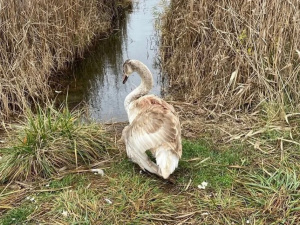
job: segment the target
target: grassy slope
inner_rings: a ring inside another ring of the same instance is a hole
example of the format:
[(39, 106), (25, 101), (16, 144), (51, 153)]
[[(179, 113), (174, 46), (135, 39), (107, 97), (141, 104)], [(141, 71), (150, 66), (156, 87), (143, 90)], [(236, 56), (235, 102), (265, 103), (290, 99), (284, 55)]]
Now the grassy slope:
[[(105, 163), (101, 165), (105, 172), (104, 176), (91, 174), (91, 172), (69, 173), (59, 177), (55, 177), (44, 182), (33, 184), (29, 186), (15, 185), (24, 188), (12, 190), (9, 186), (0, 196), (1, 202), (0, 207), (5, 208), (5, 199), (16, 198), (14, 202), (6, 203), (7, 208), (12, 207), (3, 214), (0, 220), (0, 224), (40, 223), (81, 224), (176, 224), (185, 223), (196, 224), (200, 223), (205, 224), (249, 224), (276, 224), (280, 223), (295, 224), (299, 219), (299, 180), (297, 176), (298, 172), (292, 165), (276, 170), (265, 165), (257, 166), (259, 162), (263, 160), (265, 156), (243, 146), (219, 148), (203, 141), (187, 141), (183, 143), (183, 158), (177, 170), (172, 177), (176, 183), (169, 182), (149, 174), (141, 173), (138, 167), (128, 161), (124, 153), (113, 155), (109, 163)], [(207, 188), (203, 190), (196, 187), (204, 181), (208, 182)]]

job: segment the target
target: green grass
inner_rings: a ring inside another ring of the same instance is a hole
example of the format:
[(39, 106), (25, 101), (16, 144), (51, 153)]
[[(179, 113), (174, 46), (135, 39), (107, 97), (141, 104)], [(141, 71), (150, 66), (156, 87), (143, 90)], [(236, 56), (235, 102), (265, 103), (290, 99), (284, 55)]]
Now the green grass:
[(114, 203), (112, 206), (113, 214), (116, 219), (113, 223), (124, 220), (125, 224), (125, 219), (129, 220), (137, 224), (142, 221), (148, 218), (149, 215), (158, 213), (162, 211), (166, 213), (170, 213), (174, 212), (175, 208), (174, 202), (172, 198), (172, 194), (166, 195), (157, 181), (149, 178), (149, 177), (138, 174), (131, 175), (130, 173), (126, 175), (124, 174), (114, 178), (110, 178), (110, 187), (113, 187), (108, 194), (108, 196)]
[[(50, 180), (39, 186), (41, 190), (49, 189), (49, 191), (37, 192), (30, 191), (26, 196), (33, 196), (36, 200), (34, 211), (25, 211), (28, 203), (25, 196), (15, 207), (2, 215), (1, 221), (11, 222), (11, 218), (15, 218), (20, 223), (85, 224), (177, 224), (181, 223), (200, 224), (298, 224), (300, 216), (299, 193), (299, 168), (282, 161), (280, 168), (263, 166), (258, 166), (258, 162), (265, 160), (265, 156), (257, 153), (254, 149), (250, 149), (240, 143), (233, 146), (227, 146), (220, 148), (206, 141), (200, 140), (195, 141), (183, 140), (183, 156), (179, 166), (172, 176), (173, 182), (167, 181), (145, 172), (140, 173), (140, 168), (129, 160), (124, 153), (115, 156), (114, 161), (107, 165), (104, 176), (95, 175), (90, 172), (86, 173), (70, 174)], [(203, 181), (208, 181), (208, 186), (204, 190), (197, 187)]]
[(222, 188), (226, 188), (231, 186), (237, 174), (235, 170), (228, 167), (231, 166), (236, 166), (242, 164), (240, 153), (238, 148), (235, 149), (233, 148), (222, 150), (212, 148), (209, 144), (203, 141), (198, 141), (194, 142), (185, 140), (183, 143), (183, 153), (182, 160), (179, 165), (178, 174), (180, 182), (187, 183), (191, 179), (194, 185), (198, 185), (205, 181), (209, 183), (208, 187), (213, 189)]
[(300, 215), (300, 205), (299, 201), (300, 195), (300, 188), (299, 173), (296, 172), (295, 168), (288, 169), (286, 168), (279, 168), (273, 172), (269, 172), (265, 169), (264, 171), (260, 171), (248, 175), (245, 180), (244, 185), (249, 194), (249, 203), (255, 207), (262, 208), (266, 218), (270, 220), (276, 219), (277, 222), (283, 224), (291, 222), (290, 218)]
[(85, 185), (88, 181), (86, 175), (82, 174), (68, 174), (64, 176), (54, 180), (50, 181), (48, 185), (51, 188), (57, 189), (69, 186), (77, 186), (81, 187)]
[(82, 188), (74, 190), (68, 190), (64, 191), (58, 195), (55, 199), (55, 203), (51, 213), (57, 222), (66, 222), (70, 224), (92, 224), (96, 222), (99, 218), (98, 216), (101, 212), (101, 206), (103, 201), (97, 193), (96, 190), (91, 190), (85, 187), (86, 188)]
[(4, 217), (0, 218), (0, 224), (2, 225), (23, 224), (27, 221), (27, 217), (34, 211), (34, 207), (29, 205), (26, 205), (10, 210)]
[(83, 111), (76, 111), (70, 112), (67, 108), (63, 107), (57, 111), (52, 105), (43, 110), (38, 106), (37, 113), (28, 112), (25, 119), (17, 129), (12, 131), (11, 137), (6, 146), (0, 149), (0, 153), (3, 158), (0, 162), (0, 181), (4, 182), (14, 180), (26, 180), (35, 179), (41, 177), (46, 178), (56, 174), (63, 167), (67, 167), (67, 169), (72, 169), (82, 165), (88, 165), (97, 161), (106, 156), (109, 143), (105, 136), (105, 133), (101, 125), (94, 123), (83, 123), (82, 120)]

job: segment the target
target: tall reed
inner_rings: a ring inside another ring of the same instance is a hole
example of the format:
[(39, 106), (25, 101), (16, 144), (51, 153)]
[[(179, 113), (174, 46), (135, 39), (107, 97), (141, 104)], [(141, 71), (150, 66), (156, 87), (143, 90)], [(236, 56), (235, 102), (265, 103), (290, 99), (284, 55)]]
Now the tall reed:
[(97, 35), (106, 33), (110, 29), (112, 17), (114, 16), (117, 6), (116, 1), (102, 0), (29, 0), (25, 1), (13, 0), (0, 0), (0, 110), (0, 118), (8, 117), (17, 111), (24, 110), (29, 102), (39, 99), (45, 99), (51, 92), (49, 85), (49, 76), (54, 71), (62, 69), (77, 56), (81, 54), (85, 48), (92, 40)]
[(296, 0), (286, 1), (267, 0), (251, 1), (236, 1), (222, 0), (218, 1), (208, 0), (172, 0), (168, 12), (163, 16), (162, 39), (162, 51), (164, 67), (169, 75), (171, 86), (181, 86), (179, 89), (186, 100), (200, 102), (213, 109), (224, 111), (252, 109), (264, 101), (269, 101), (284, 105), (297, 106), (300, 102), (300, 84), (299, 80), (300, 68), (300, 1)]

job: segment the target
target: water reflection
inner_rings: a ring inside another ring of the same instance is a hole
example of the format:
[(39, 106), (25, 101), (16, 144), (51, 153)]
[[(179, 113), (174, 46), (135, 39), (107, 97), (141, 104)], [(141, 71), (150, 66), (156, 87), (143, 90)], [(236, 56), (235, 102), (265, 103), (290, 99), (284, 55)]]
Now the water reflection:
[(155, 86), (151, 92), (159, 96), (161, 95), (162, 86), (161, 84), (160, 67), (157, 58), (158, 38), (154, 26), (155, 16), (153, 12), (154, 8), (158, 7), (160, 0), (146, 0), (134, 3), (133, 12), (127, 12), (123, 19), (118, 22), (119, 29), (109, 38), (101, 41), (86, 55), (84, 60), (80, 61), (74, 68), (72, 72), (75, 79), (71, 84), (69, 88), (69, 104), (73, 105), (85, 99), (88, 104), (91, 117), (99, 121), (105, 122), (116, 121), (127, 121), (127, 117), (123, 103), (126, 95), (136, 87), (140, 82), (140, 77), (136, 74), (132, 75), (125, 85), (122, 84), (122, 64), (127, 58), (137, 59), (145, 63), (154, 75)]

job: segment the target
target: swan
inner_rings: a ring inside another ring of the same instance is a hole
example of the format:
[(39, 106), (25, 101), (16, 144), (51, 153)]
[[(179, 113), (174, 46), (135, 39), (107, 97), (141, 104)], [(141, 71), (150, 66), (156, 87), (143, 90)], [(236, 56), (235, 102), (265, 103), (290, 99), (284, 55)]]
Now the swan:
[[(128, 59), (123, 63), (123, 84), (125, 84), (129, 77), (133, 72), (137, 72), (141, 78), (141, 82), (139, 86), (126, 96), (124, 103), (124, 106), (128, 116), (129, 123), (130, 124), (123, 129), (121, 138), (125, 143), (127, 156), (134, 162), (138, 164), (141, 168), (166, 179), (172, 174), (177, 167), (182, 154), (181, 134), (181, 130), (179, 118), (172, 105), (169, 104), (159, 97), (152, 95), (148, 95), (153, 85), (153, 78), (151, 73), (147, 66), (138, 60)], [(149, 150), (156, 159), (156, 164), (148, 158), (146, 151)]]

